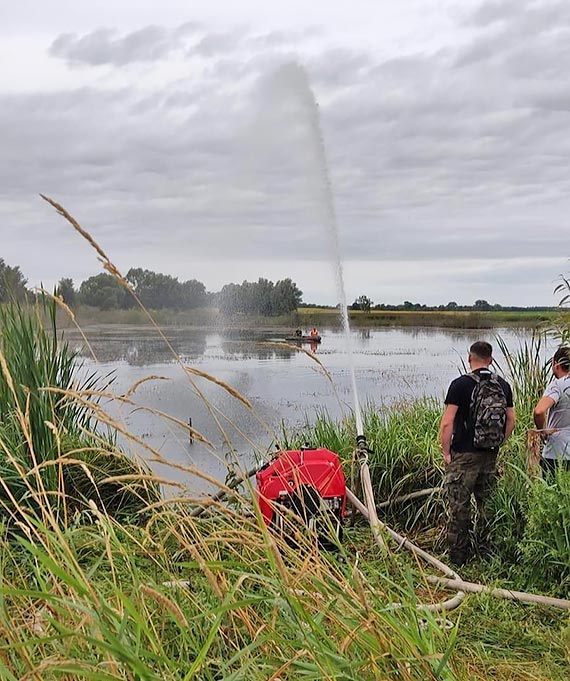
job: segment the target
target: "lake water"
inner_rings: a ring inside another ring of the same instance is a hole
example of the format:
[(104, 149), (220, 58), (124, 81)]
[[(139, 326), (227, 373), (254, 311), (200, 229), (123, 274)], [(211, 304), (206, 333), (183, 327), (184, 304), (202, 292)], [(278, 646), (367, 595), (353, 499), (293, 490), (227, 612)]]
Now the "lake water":
[[(96, 369), (101, 375), (114, 374), (113, 393), (121, 394), (146, 377), (156, 377), (140, 384), (131, 397), (137, 406), (105, 403), (106, 407), (127, 429), (176, 467), (157, 462), (149, 464), (159, 475), (184, 484), (194, 491), (204, 490), (206, 484), (186, 469), (193, 466), (218, 479), (225, 478), (227, 461), (238, 461), (245, 467), (273, 446), (275, 437), (284, 421), (290, 430), (297, 428), (325, 409), (333, 418), (351, 412), (353, 402), (345, 337), (337, 330), (321, 329), (323, 340), (314, 353), (324, 369), (305, 353), (272, 344), (283, 339), (278, 333), (226, 331), (217, 333), (193, 328), (173, 328), (164, 330), (180, 362), (154, 330), (114, 326), (86, 329), (86, 335), (98, 361), (92, 360), (79, 335), (69, 332), (65, 336), (72, 346), (82, 347), (87, 370)], [(416, 328), (378, 328), (352, 331), (352, 346), (357, 385), (361, 406), (372, 400), (380, 409), (401, 400), (413, 400), (425, 395), (442, 398), (449, 382), (458, 375), (469, 346), (474, 340), (487, 340), (493, 344), (495, 333), (501, 336), (513, 350), (529, 332), (521, 329), (498, 329), (493, 331)], [(193, 426), (214, 445), (209, 447), (198, 442), (190, 443), (186, 431), (146, 408), (165, 413), (185, 423), (191, 418)], [(252, 403), (252, 411), (222, 387), (201, 377), (193, 376), (191, 381), (180, 363), (211, 375), (235, 389)], [(129, 450), (148, 461), (150, 455), (143, 445), (128, 443)], [(208, 403), (196, 393), (193, 382)]]

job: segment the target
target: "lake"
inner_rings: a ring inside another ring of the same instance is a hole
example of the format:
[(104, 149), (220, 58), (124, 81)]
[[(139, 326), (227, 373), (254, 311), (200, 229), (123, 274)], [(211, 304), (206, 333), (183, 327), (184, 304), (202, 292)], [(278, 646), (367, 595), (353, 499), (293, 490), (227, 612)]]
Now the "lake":
[[(224, 330), (215, 332), (193, 328), (170, 328), (164, 330), (173, 350), (152, 330), (127, 326), (89, 327), (85, 332), (97, 361), (92, 359), (79, 334), (67, 331), (65, 336), (71, 345), (81, 350), (87, 370), (114, 375), (113, 392), (121, 395), (142, 378), (155, 377), (141, 383), (131, 396), (137, 406), (105, 402), (105, 406), (122, 425), (174, 466), (155, 461), (150, 464), (157, 474), (186, 485), (195, 493), (209, 487), (187, 469), (193, 466), (218, 479), (225, 478), (227, 461), (238, 461), (246, 467), (273, 446), (284, 421), (289, 429), (299, 428), (325, 409), (333, 418), (349, 413), (354, 407), (350, 376), (350, 363), (344, 335), (337, 330), (321, 329), (323, 340), (314, 353), (322, 367), (304, 352), (276, 345), (287, 333)], [(513, 350), (530, 332), (522, 329), (460, 330), (425, 328), (376, 328), (353, 331), (351, 335), (352, 354), (360, 403), (372, 402), (380, 408), (388, 407), (396, 401), (413, 400), (426, 395), (442, 398), (449, 382), (458, 375), (470, 344), (476, 340), (487, 340), (494, 344), (495, 334), (500, 335)], [(163, 412), (185, 423), (191, 418), (193, 426), (214, 445), (209, 448), (195, 440), (192, 444), (183, 428), (146, 409)], [(252, 411), (221, 386), (198, 376), (189, 377), (182, 365), (207, 373), (236, 390), (252, 402)], [(149, 454), (141, 444), (125, 443), (121, 443), (134, 454), (149, 460)]]

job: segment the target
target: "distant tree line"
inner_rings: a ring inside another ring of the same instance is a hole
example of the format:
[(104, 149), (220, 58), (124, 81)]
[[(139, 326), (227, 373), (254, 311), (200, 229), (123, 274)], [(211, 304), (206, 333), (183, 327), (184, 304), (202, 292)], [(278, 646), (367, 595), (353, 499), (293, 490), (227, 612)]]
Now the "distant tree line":
[(387, 311), (500, 311), (546, 311), (554, 308), (546, 306), (533, 306), (529, 307), (515, 306), (503, 306), (499, 304), (491, 304), (487, 300), (481, 299), (476, 300), (473, 305), (459, 305), (456, 301), (451, 301), (444, 305), (429, 306), (424, 304), (405, 301), (401, 304), (386, 304), (382, 303), (374, 305), (372, 301), (365, 295), (360, 295), (349, 307), (351, 310), (368, 312), (372, 310)]
[[(268, 316), (275, 316), (289, 313), (297, 309), (302, 302), (302, 292), (290, 278), (274, 282), (261, 278), (256, 282), (231, 283), (224, 286), (220, 292), (207, 292), (204, 284), (194, 279), (180, 282), (176, 277), (141, 268), (131, 268), (125, 276), (126, 286), (109, 273), (102, 273), (88, 278), (77, 287), (71, 278), (60, 278), (55, 291), (67, 305), (73, 308), (79, 305), (105, 310), (134, 308), (137, 303), (128, 287), (146, 308), (154, 309), (188, 310), (207, 307), (217, 307), (225, 314), (248, 314)], [(27, 282), (19, 267), (10, 267), (0, 258), (0, 303), (23, 298), (31, 293), (26, 288)]]
[[(225, 314), (247, 314), (265, 316), (275, 316), (290, 313), (300, 307), (324, 307), (317, 304), (303, 303), (302, 292), (290, 278), (275, 282), (262, 278), (255, 282), (229, 283), (218, 292), (207, 292), (204, 284), (194, 279), (180, 282), (176, 277), (141, 268), (131, 268), (124, 279), (143, 305), (150, 309), (188, 310), (207, 307), (216, 307)], [(82, 305), (104, 310), (134, 308), (136, 302), (130, 292), (109, 273), (101, 273), (85, 280), (77, 288), (71, 278), (61, 278), (55, 291), (71, 307)], [(552, 308), (544, 306), (526, 307), (504, 306), (479, 299), (472, 305), (460, 305), (453, 300), (444, 305), (430, 306), (409, 301), (396, 305), (382, 303), (376, 304), (366, 295), (359, 295), (349, 309), (368, 312), (372, 310), (387, 311), (544, 311)], [(18, 266), (10, 266), (0, 257), (0, 303), (22, 299), (31, 293), (27, 290), (27, 280)]]
[[(144, 306), (151, 309), (164, 309), (187, 310), (206, 306), (208, 298), (204, 284), (196, 280), (180, 282), (174, 277), (140, 268), (131, 268), (125, 276), (126, 282)], [(109, 273), (102, 273), (84, 280), (76, 291), (71, 279), (61, 279), (56, 291), (70, 307), (80, 304), (103, 310), (118, 309), (129, 309), (136, 306), (136, 302), (128, 289)]]

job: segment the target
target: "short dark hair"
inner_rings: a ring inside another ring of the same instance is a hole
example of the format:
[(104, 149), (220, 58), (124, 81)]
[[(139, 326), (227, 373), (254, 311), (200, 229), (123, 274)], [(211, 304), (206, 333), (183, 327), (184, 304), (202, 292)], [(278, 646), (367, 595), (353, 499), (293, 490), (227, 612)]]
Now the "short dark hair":
[(566, 371), (570, 371), (570, 347), (560, 346), (556, 351), (553, 357), (553, 363), (558, 365), (562, 367)]
[(492, 347), (490, 343), (483, 341), (477, 341), (472, 344), (469, 350), (470, 353), (483, 360), (492, 359)]

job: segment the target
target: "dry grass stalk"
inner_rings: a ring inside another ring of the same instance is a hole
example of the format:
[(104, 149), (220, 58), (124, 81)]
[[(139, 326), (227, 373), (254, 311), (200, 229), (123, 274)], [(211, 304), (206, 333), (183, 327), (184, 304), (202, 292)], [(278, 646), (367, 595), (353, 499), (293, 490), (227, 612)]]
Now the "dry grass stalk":
[(184, 368), (186, 372), (203, 378), (221, 387), (232, 396), (244, 404), (248, 409), (253, 410), (253, 407), (249, 400), (234, 388), (225, 382), (208, 373), (192, 367), (186, 366)]
[(139, 386), (147, 382), (156, 380), (157, 381), (167, 381), (171, 380), (168, 377), (156, 375), (149, 375), (138, 380), (129, 387), (127, 391), (120, 396), (122, 399), (126, 399), (130, 397), (137, 390)]
[(541, 465), (540, 467), (542, 442), (540, 431), (535, 429), (528, 429), (526, 436), (527, 464), (527, 472), (530, 478), (534, 478), (539, 476), (541, 471)]
[(166, 608), (173, 616), (179, 626), (188, 628), (190, 626), (179, 606), (168, 597), (149, 586), (144, 584), (139, 587), (141, 592), (150, 597), (156, 602)]
[(327, 369), (324, 365), (314, 353), (298, 345), (291, 344), (286, 342), (277, 342), (268, 341), (257, 343), (261, 346), (270, 346), (289, 349), (293, 351), (303, 353), (319, 366), (323, 374), (332, 385), (334, 385), (332, 377)]

